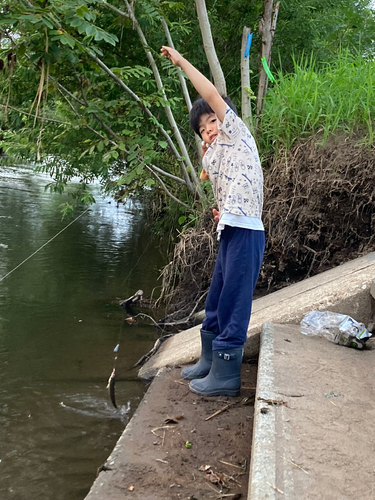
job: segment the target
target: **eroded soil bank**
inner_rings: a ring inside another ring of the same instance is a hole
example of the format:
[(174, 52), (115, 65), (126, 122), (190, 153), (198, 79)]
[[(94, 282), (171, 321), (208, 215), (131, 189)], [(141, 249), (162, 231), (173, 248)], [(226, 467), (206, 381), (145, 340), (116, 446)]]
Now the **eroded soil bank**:
[[(271, 160), (263, 162), (264, 176), (264, 206), (263, 219), (266, 232), (266, 250), (263, 264), (255, 293), (255, 298), (264, 295), (358, 257), (375, 249), (375, 147), (364, 144), (362, 140), (348, 138), (342, 133), (331, 138), (322, 146), (322, 137), (318, 135), (298, 143), (289, 151), (281, 151)], [(204, 302), (212, 273), (218, 245), (215, 234), (216, 225), (212, 219), (211, 210), (207, 210), (202, 219), (201, 227), (196, 230), (191, 229), (182, 234), (175, 250), (174, 258), (164, 271), (164, 287), (170, 297), (169, 320), (178, 320), (204, 308)]]

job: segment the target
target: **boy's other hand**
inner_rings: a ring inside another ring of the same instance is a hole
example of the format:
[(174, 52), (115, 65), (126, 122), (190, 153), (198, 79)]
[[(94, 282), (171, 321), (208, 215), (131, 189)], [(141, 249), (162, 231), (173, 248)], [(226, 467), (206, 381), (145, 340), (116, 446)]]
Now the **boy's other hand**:
[(219, 222), (220, 216), (218, 210), (214, 209), (212, 210), (215, 222)]
[(183, 58), (179, 52), (178, 51), (167, 46), (162, 46), (161, 50), (162, 56), (167, 57), (171, 60), (174, 65), (179, 66)]
[(210, 180), (208, 175), (206, 171), (203, 168), (200, 175), (200, 178), (202, 181), (206, 181)]

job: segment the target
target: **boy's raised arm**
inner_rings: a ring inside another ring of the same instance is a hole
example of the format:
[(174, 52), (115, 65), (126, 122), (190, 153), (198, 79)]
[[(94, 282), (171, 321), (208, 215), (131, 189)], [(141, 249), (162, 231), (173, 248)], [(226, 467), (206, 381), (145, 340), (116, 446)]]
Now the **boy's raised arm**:
[(166, 46), (161, 47), (162, 56), (169, 57), (173, 64), (181, 68), (185, 72), (197, 91), (210, 106), (220, 121), (223, 122), (226, 111), (226, 104), (213, 84), (176, 50)]

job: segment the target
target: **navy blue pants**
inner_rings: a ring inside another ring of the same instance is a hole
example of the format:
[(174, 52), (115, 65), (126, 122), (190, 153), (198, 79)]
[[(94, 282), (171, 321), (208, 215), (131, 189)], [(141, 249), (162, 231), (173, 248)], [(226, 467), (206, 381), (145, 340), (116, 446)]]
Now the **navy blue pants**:
[(242, 347), (246, 340), (252, 305), (252, 298), (262, 262), (265, 245), (265, 236), (263, 231), (235, 227), (225, 226), (221, 233), (219, 249), (212, 279), (206, 301), (206, 315), (201, 329), (218, 334), (213, 343), (213, 350), (226, 349)]

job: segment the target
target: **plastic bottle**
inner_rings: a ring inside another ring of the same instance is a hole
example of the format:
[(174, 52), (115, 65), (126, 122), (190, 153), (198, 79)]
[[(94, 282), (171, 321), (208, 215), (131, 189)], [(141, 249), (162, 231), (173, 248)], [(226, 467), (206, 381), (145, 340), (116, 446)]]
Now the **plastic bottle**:
[(312, 336), (316, 335), (323, 336), (332, 342), (342, 345), (359, 349), (363, 349), (365, 343), (372, 335), (366, 329), (364, 324), (358, 322), (349, 316), (329, 311), (320, 311), (314, 310), (306, 314), (302, 320), (300, 326), (301, 333)]

